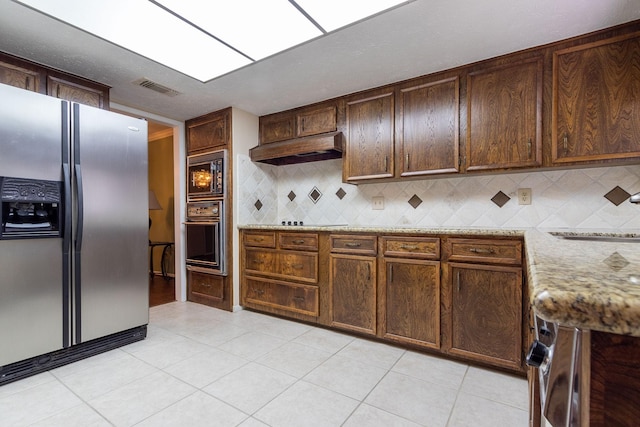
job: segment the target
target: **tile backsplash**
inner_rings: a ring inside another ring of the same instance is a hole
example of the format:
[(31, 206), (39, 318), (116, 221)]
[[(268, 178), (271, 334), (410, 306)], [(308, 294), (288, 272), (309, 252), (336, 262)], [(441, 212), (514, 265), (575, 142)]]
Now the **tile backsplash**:
[[(523, 228), (528, 227), (551, 228), (578, 228), (619, 230), (640, 229), (640, 207), (625, 200), (617, 205), (606, 196), (612, 192), (624, 195), (621, 190), (633, 194), (640, 191), (640, 166), (624, 166), (453, 177), (402, 182), (353, 185), (342, 183), (342, 159), (275, 167), (270, 165), (252, 163), (248, 156), (241, 155), (236, 176), (240, 186), (239, 224), (276, 224), (283, 220), (301, 220), (308, 224), (346, 224), (354, 226), (477, 227), (500, 228)], [(531, 205), (519, 205), (517, 194), (519, 188), (531, 189)], [(383, 197), (383, 210), (374, 210), (371, 204), (374, 197)], [(502, 207), (491, 199), (501, 192), (508, 198), (500, 196)]]

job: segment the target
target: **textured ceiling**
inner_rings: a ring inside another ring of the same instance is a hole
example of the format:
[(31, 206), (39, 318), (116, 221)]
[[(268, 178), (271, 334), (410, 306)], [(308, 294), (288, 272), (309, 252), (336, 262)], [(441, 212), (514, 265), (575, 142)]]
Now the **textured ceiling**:
[[(113, 102), (177, 120), (184, 120), (226, 107), (233, 106), (257, 115), (263, 115), (394, 82), (601, 29), (640, 18), (640, 0), (417, 0), (268, 58), (206, 83), (200, 82), (9, 0), (0, 0), (0, 50), (109, 85)], [(131, 84), (142, 76), (182, 93), (174, 98)], [(208, 55), (194, 50), (193, 55)]]

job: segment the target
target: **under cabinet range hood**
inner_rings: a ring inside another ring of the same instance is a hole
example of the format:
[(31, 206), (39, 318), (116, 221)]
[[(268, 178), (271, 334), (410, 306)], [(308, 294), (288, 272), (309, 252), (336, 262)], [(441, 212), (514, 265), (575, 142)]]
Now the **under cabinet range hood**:
[(342, 157), (342, 153), (343, 141), (342, 132), (333, 132), (324, 134), (258, 145), (250, 150), (250, 157), (252, 161), (266, 163), (276, 165), (283, 165), (316, 161), (333, 159)]

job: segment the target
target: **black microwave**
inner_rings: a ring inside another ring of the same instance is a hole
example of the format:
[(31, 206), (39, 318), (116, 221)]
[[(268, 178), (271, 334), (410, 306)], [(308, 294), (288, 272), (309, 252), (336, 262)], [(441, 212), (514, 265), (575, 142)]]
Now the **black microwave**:
[(223, 197), (225, 193), (225, 166), (227, 154), (227, 150), (219, 150), (187, 157), (187, 195), (189, 200)]

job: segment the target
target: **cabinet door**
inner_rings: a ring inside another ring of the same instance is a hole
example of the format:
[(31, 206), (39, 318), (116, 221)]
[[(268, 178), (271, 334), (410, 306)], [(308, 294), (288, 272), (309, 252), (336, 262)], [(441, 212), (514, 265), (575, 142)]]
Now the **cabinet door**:
[(331, 326), (371, 335), (376, 335), (376, 258), (358, 256), (330, 254), (330, 281), (329, 285), (330, 299), (330, 312)]
[(381, 289), (381, 334), (383, 338), (430, 348), (440, 348), (440, 261), (398, 260), (384, 259), (384, 274), (382, 278), (384, 285)]
[(451, 344), (450, 353), (509, 368), (522, 369), (522, 273), (521, 268), (449, 263), (451, 283)]
[(294, 112), (287, 112), (285, 113), (279, 113), (268, 116), (260, 117), (259, 121), (260, 131), (260, 144), (265, 144), (295, 138), (295, 125), (296, 121)]
[(203, 117), (186, 122), (187, 132), (187, 148), (188, 154), (204, 151), (227, 145), (231, 138), (230, 133), (230, 113), (228, 109), (223, 111), (214, 113)]
[(105, 92), (103, 89), (95, 88), (85, 85), (69, 81), (59, 77), (49, 75), (47, 78), (47, 94), (54, 97), (95, 107), (109, 109), (105, 99)]
[(41, 78), (40, 71), (24, 67), (4, 61), (0, 61), (0, 83), (9, 85), (36, 92), (40, 91)]
[(379, 95), (353, 100), (347, 103), (347, 135), (345, 159), (346, 165), (344, 172), (346, 181), (353, 181), (392, 177), (394, 169), (394, 92), (387, 92)]
[(400, 90), (401, 126), (398, 143), (400, 149), (397, 164), (400, 176), (409, 176), (456, 172), (459, 170), (459, 81), (458, 77), (447, 79)]
[(536, 166), (541, 164), (542, 148), (542, 59), (533, 59), (498, 68), (488, 69), (468, 74), (467, 95), (468, 99), (466, 165), (466, 170), (498, 169)]
[(552, 162), (557, 163), (636, 157), (640, 156), (640, 105), (638, 101), (640, 87), (640, 33), (570, 48), (554, 52), (553, 62)]
[(324, 107), (302, 112), (297, 115), (297, 136), (301, 137), (336, 131), (337, 127), (336, 112), (336, 107), (335, 106)]

